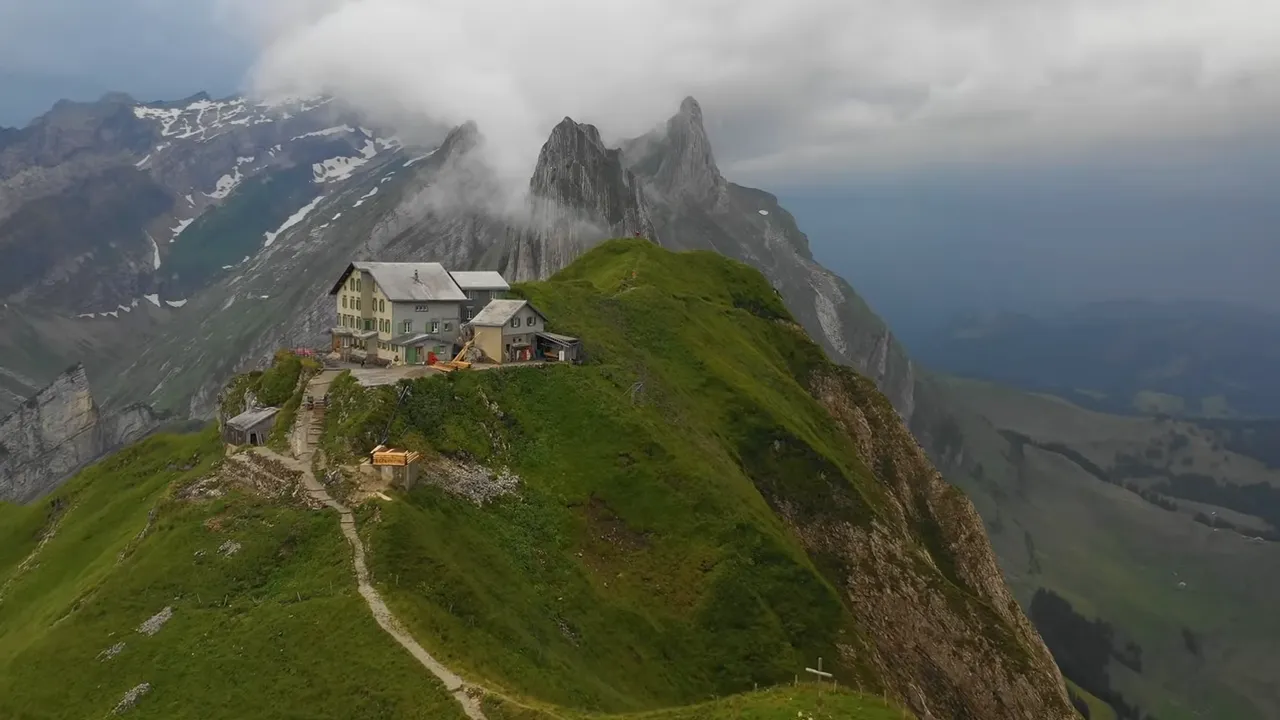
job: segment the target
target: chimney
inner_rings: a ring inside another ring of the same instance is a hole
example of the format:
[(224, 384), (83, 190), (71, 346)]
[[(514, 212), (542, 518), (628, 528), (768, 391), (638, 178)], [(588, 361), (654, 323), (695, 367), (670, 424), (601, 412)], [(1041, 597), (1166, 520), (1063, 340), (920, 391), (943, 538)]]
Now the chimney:
[(420, 283), (419, 274), (418, 269), (415, 268), (413, 276), (413, 278), (416, 283)]

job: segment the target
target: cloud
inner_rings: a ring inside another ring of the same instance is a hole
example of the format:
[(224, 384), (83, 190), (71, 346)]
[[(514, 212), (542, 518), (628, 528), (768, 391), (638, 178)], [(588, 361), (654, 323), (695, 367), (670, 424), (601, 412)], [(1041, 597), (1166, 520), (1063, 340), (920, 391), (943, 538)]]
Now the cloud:
[(332, 91), (401, 126), (476, 120), (504, 177), (526, 179), (539, 147), (554, 123), (566, 115), (599, 125), (611, 137), (641, 134), (672, 114), (683, 95), (694, 94), (702, 102), (722, 164), (731, 175), (782, 181), (861, 169), (1024, 154), (1061, 154), (1143, 139), (1233, 134), (1269, 125), (1280, 111), (1280, 3), (1268, 0), (911, 0), (553, 0), (220, 0), (222, 17), (261, 48), (251, 83), (260, 93)]

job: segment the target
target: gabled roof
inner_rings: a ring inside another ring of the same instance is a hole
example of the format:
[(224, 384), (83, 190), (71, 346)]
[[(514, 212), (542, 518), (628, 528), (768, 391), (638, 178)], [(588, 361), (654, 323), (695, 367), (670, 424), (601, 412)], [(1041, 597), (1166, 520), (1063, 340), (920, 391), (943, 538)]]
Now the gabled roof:
[(453, 271), (449, 273), (457, 285), (463, 290), (509, 290), (510, 287), (501, 274), (495, 271)]
[(384, 295), (392, 302), (459, 301), (467, 298), (441, 263), (404, 263), (359, 261), (350, 263), (331, 290), (330, 295), (337, 294), (354, 269), (370, 273)]
[(541, 331), (536, 333), (539, 336), (560, 345), (570, 346), (580, 343), (579, 339), (574, 337), (548, 332)]
[(279, 412), (279, 408), (271, 407), (259, 408), (244, 412), (226, 421), (228, 426), (241, 431), (247, 431), (265, 420), (274, 416)]
[(469, 323), (475, 326), (491, 327), (504, 325), (526, 306), (545, 320), (545, 316), (525, 300), (511, 299), (496, 299), (489, 302)]

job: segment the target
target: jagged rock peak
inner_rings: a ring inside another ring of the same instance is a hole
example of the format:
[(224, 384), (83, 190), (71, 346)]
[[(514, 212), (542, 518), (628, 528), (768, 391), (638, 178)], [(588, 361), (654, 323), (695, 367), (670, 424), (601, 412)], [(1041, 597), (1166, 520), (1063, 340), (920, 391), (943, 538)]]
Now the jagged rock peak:
[(704, 127), (702, 110), (698, 102), (692, 97), (686, 97), (680, 106), (679, 112), (667, 121), (666, 152), (655, 175), (655, 181), (664, 192), (676, 196), (683, 196), (699, 200), (704, 200), (720, 191), (724, 182), (717, 165)]
[(690, 117), (695, 120), (700, 126), (702, 122), (702, 112), (701, 107), (697, 100), (691, 96), (687, 96), (681, 103), (678, 115)]
[(535, 171), (530, 181), (531, 196), (553, 201), (567, 209), (579, 210), (611, 227), (624, 223), (631, 232), (652, 233), (644, 200), (633, 173), (624, 166), (620, 150), (606, 147), (597, 128), (589, 124), (580, 124), (567, 117), (556, 125), (540, 152)]
[(469, 120), (450, 131), (436, 152), (443, 159), (460, 156), (469, 152), (478, 145), (481, 137), (476, 123)]
[(518, 281), (545, 278), (567, 265), (588, 248), (606, 238), (637, 235), (657, 240), (649, 208), (637, 178), (624, 164), (621, 150), (604, 146), (598, 129), (591, 125), (578, 123), (567, 117), (555, 126), (540, 151), (536, 167), (530, 182), (528, 222), (515, 233), (503, 269), (509, 278)]
[(629, 166), (649, 183), (652, 188), (669, 200), (717, 205), (725, 199), (727, 185), (717, 166), (704, 126), (701, 105), (692, 97), (685, 97), (677, 113), (668, 120), (665, 127), (624, 143), (624, 152)]

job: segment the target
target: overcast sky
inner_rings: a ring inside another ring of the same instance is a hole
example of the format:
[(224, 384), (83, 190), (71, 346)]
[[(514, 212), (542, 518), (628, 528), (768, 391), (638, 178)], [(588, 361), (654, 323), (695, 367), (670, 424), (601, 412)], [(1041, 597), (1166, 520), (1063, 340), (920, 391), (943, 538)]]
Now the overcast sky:
[(722, 167), (733, 180), (775, 189), (860, 186), (870, 178), (935, 178), (962, 166), (966, 185), (997, 177), (980, 169), (998, 166), (1050, 169), (1120, 154), (1141, 158), (1133, 182), (1177, 186), (1198, 198), (1214, 195), (1215, 179), (1242, 184), (1227, 156), (1181, 165), (1178, 176), (1149, 169), (1151, 159), (1219, 146), (1273, 148), (1280, 117), (1280, 2), (1270, 0), (507, 0), (0, 0), (0, 124), (22, 124), (60, 96), (91, 97), (113, 88), (144, 98), (181, 97), (202, 89), (219, 95), (241, 87), (259, 94), (332, 91), (403, 127), (475, 119), (490, 141), (493, 162), (522, 183), (548, 130), (564, 115), (598, 124), (607, 138), (639, 134), (665, 119), (688, 93), (701, 100)]
[(1280, 106), (1280, 1), (1256, 0), (631, 0), (58, 0), (0, 0), (0, 71), (5, 121), (20, 122), (46, 102), (31, 87), (81, 96), (113, 87), (144, 97), (247, 86), (264, 90), (325, 89), (356, 97), (373, 111), (416, 113), (449, 123), (475, 118), (514, 163), (530, 161), (549, 127), (565, 114), (600, 124), (607, 134), (633, 134), (664, 118), (686, 93), (700, 98), (714, 127), (724, 164), (745, 178), (792, 183), (853, 167), (878, 168), (1017, 153), (1055, 155), (1114, 141), (1237, 134), (1273, 124)]

